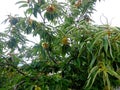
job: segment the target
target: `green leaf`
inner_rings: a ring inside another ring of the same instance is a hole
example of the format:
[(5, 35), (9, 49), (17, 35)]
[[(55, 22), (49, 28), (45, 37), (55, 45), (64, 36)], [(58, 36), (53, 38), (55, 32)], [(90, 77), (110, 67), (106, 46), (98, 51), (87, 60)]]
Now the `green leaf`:
[(26, 4), (28, 2), (24, 1), (19, 1), (14, 4), (18, 4), (25, 3)]
[(85, 88), (90, 89), (92, 86), (97, 76), (97, 74), (101, 72), (98, 67), (99, 66), (94, 66), (91, 70), (88, 76), (88, 78), (87, 82), (85, 86)]
[(47, 21), (52, 21), (58, 17), (58, 14), (55, 12), (49, 13), (51, 12), (45, 12), (44, 16), (49, 20)]
[(103, 39), (103, 46), (106, 53), (107, 55), (108, 49), (108, 37), (106, 35)]
[(92, 44), (91, 47), (92, 48), (93, 48), (95, 43), (98, 42), (100, 41), (98, 40), (102, 40), (101, 39), (105, 34), (106, 36), (106, 32), (103, 30), (100, 31), (96, 33), (94, 39), (95, 37), (95, 39)]
[(28, 7), (28, 4), (21, 4), (23, 5), (19, 6), (19, 8)]
[(92, 55), (92, 59), (89, 66), (90, 70), (92, 68), (96, 60), (97, 56), (96, 55)]
[(27, 28), (26, 26), (26, 30), (25, 33), (30, 34), (31, 34), (32, 30), (32, 28), (28, 26)]
[(110, 90), (110, 80), (108, 76), (108, 73), (105, 71), (103, 71), (103, 76), (104, 86), (107, 86), (108, 88), (108, 90)]
[(119, 79), (120, 81), (120, 75), (113, 70), (112, 69), (108, 69), (108, 73), (112, 76), (113, 76)]
[(79, 47), (79, 52), (78, 57), (80, 57), (82, 53), (84, 48), (85, 42), (82, 42)]
[(17, 47), (17, 40), (16, 39), (12, 37), (7, 43), (8, 47), (12, 49)]
[(33, 9), (32, 8), (28, 8), (25, 13), (28, 14), (32, 14), (33, 13)]

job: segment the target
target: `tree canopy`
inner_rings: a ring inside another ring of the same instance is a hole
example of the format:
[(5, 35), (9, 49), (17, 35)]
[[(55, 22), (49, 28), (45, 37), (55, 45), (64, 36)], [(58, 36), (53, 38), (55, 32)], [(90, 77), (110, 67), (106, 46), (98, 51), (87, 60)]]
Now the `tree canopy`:
[[(120, 86), (120, 28), (111, 26), (107, 23), (103, 25), (96, 25), (92, 24), (91, 16), (93, 13), (95, 4), (98, 0), (66, 0), (63, 2), (59, 2), (56, 0), (29, 0), (25, 1), (19, 1), (15, 3), (21, 7), (19, 8), (25, 8), (24, 17), (8, 15), (8, 18), (3, 23), (9, 22), (9, 26), (7, 27), (5, 31), (0, 33), (0, 90), (112, 90), (119, 86)], [(37, 36), (38, 42), (36, 42), (31, 39)], [(26, 37), (30, 36), (30, 38)]]

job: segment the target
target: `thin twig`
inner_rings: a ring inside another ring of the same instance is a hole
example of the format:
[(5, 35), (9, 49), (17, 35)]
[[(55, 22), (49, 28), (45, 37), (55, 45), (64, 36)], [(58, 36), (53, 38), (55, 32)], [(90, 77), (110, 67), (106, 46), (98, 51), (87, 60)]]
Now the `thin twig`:
[(17, 90), (18, 87), (26, 81), (22, 81), (20, 82), (14, 86), (14, 90)]
[(57, 63), (54, 58), (52, 58), (49, 52), (50, 51), (46, 51), (48, 55), (49, 59), (50, 58), (56, 65)]
[(43, 21), (44, 25), (45, 23), (45, 19), (42, 15), (40, 9), (39, 12), (38, 12)]

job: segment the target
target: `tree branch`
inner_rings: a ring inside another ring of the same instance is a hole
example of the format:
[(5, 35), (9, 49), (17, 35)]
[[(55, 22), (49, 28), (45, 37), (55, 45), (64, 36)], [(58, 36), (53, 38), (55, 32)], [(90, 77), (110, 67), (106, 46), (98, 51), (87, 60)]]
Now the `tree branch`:
[(56, 64), (57, 64), (57, 63), (53, 57), (52, 58), (49, 52), (50, 51), (46, 51), (49, 58)]
[(45, 23), (45, 19), (42, 15), (40, 9), (38, 12), (43, 21), (44, 25)]
[(2, 66), (3, 65), (7, 65), (12, 67), (17, 70), (17, 72), (23, 75), (24, 76), (25, 76), (27, 75), (15, 66), (13, 64), (7, 63), (1, 63), (0, 65)]
[(22, 81), (20, 82), (14, 86), (14, 90), (18, 90), (16, 89), (26, 81)]

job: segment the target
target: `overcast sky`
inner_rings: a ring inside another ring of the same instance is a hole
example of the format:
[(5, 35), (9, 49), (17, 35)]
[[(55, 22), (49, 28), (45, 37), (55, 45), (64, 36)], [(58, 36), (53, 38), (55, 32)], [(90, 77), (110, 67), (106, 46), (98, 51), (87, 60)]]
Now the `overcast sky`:
[(120, 6), (120, 0), (102, 0), (102, 2), (97, 2), (96, 6), (96, 10), (98, 10), (93, 14), (93, 18), (94, 20), (97, 24), (101, 24), (100, 19), (101, 16), (102, 18), (102, 20), (105, 24), (105, 19), (102, 17), (103, 15), (108, 18), (109, 24), (116, 26), (119, 26), (120, 28), (120, 10), (119, 12)]
[[(120, 11), (119, 13), (120, 5), (120, 0), (102, 0), (99, 4), (97, 1), (96, 7), (95, 7), (97, 11), (95, 12), (94, 13), (92, 17), (96, 24), (102, 24), (100, 21), (100, 17), (102, 17), (102, 22), (105, 23), (106, 23), (105, 18), (103, 18), (103, 15), (107, 17), (109, 22), (109, 24), (116, 26), (120, 26)], [(15, 5), (15, 2), (19, 1), (17, 0), (2, 0), (0, 4), (0, 22), (1, 22), (7, 17), (5, 16), (11, 13), (12, 15), (17, 14), (24, 15), (23, 13), (23, 9), (19, 9), (18, 6), (20, 5)], [(4, 29), (5, 25), (1, 25), (0, 23), (1, 28), (0, 26), (0, 30)]]

